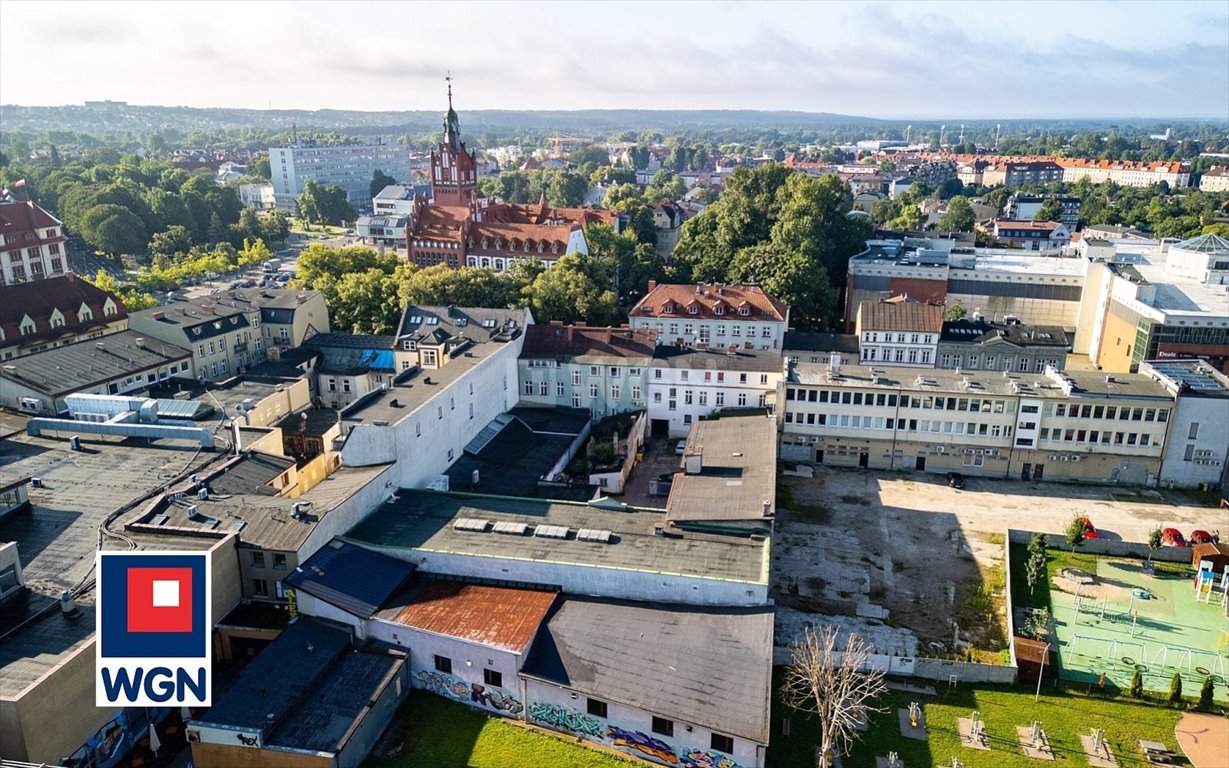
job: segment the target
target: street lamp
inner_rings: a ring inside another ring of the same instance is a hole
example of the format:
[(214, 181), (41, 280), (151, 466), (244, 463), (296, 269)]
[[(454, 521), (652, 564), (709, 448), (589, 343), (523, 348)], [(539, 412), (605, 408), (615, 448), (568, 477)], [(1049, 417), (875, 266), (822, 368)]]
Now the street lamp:
[(1035, 703), (1040, 701), (1039, 700), (1041, 684), (1044, 674), (1045, 663), (1047, 658), (1051, 643), (1047, 641), (1041, 660), (1041, 667), (1039, 672), (1036, 692), (1035, 697)]

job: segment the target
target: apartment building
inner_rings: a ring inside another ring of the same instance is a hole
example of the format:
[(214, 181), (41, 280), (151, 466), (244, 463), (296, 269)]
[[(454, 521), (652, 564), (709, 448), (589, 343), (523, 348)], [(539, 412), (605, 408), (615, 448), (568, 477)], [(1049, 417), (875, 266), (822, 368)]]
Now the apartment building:
[(900, 366), (934, 367), (936, 359), (936, 351), (944, 321), (944, 305), (926, 304), (909, 300), (907, 295), (879, 302), (863, 302), (857, 309), (855, 328), (860, 350), (860, 359), (867, 364), (878, 362)]
[(1048, 251), (1060, 248), (1069, 243), (1071, 238), (1070, 231), (1066, 225), (1060, 222), (1018, 221), (997, 219), (993, 222), (992, 234), (999, 245), (1027, 250)]
[(129, 328), (144, 336), (180, 346), (193, 352), (192, 376), (202, 381), (219, 381), (237, 375), (279, 353), (298, 346), (313, 335), (330, 331), (328, 310), (322, 295), (315, 291), (282, 291), (266, 289), (228, 291), (219, 295), (177, 302), (132, 313), (129, 318)]
[(743, 349), (780, 350), (789, 319), (789, 307), (755, 285), (700, 284), (694, 285), (662, 284), (650, 280), (647, 294), (629, 312), (629, 324), (632, 329), (647, 329), (655, 331), (660, 344), (692, 347), (698, 350), (711, 348), (724, 350), (732, 345)]
[(127, 326), (128, 312), (121, 299), (70, 273), (48, 277), (42, 281), (0, 286), (0, 359), (5, 360), (124, 330)]
[(66, 272), (65, 240), (62, 223), (39, 206), (28, 200), (22, 181), (14, 192), (7, 189), (0, 191), (0, 286), (12, 285), (62, 274)]
[(1026, 157), (935, 153), (931, 156), (950, 159), (959, 165), (962, 182), (989, 186), (1004, 184), (1009, 187), (1025, 184), (1045, 184), (1057, 181), (1072, 183), (1086, 178), (1097, 185), (1109, 181), (1126, 186), (1144, 187), (1163, 182), (1173, 189), (1189, 186), (1190, 173), (1188, 168), (1177, 162), (1145, 162), (1038, 156)]
[(377, 335), (327, 333), (313, 335), (305, 344), (304, 348), (320, 352), (320, 356), (314, 370), (317, 381), (314, 389), (323, 403), (333, 409), (345, 408), (365, 395), (391, 383), (396, 373), (393, 350), (395, 339), (392, 335)]
[(1165, 487), (1196, 487), (1204, 484), (1211, 486), (1219, 483), (1229, 456), (1229, 377), (1201, 360), (1179, 360), (1175, 361), (1148, 361), (1140, 365), (1139, 374), (1151, 377), (1167, 389), (1177, 402), (1170, 423), (1169, 437), (1160, 473), (1160, 484)]
[(989, 321), (978, 312), (973, 317), (944, 322), (935, 353), (935, 367), (945, 369), (1026, 372), (1041, 373), (1048, 367), (1065, 371), (1070, 338), (1063, 328), (1056, 326), (1036, 326), (1026, 325), (1013, 318), (1003, 323)]
[(403, 145), (345, 145), (321, 146), (307, 140), (288, 147), (269, 148), (269, 157), (275, 201), (278, 208), (290, 211), (295, 210), (295, 201), (309, 179), (318, 184), (336, 186), (344, 191), (350, 204), (359, 212), (372, 211), (372, 197), (370, 187), (375, 171), (379, 170), (395, 179), (408, 181), (411, 177), (410, 151)]
[(1199, 189), (1205, 192), (1229, 192), (1229, 166), (1219, 166), (1213, 168), (1201, 175)]
[(934, 472), (960, 471), (976, 475), (1146, 485), (1157, 483), (1174, 401), (1171, 392), (1148, 376), (1058, 371), (1049, 367), (1042, 373), (927, 371), (906, 368), (809, 364), (800, 362), (788, 366), (778, 407), (782, 458), (835, 465)]
[(648, 396), (648, 373), (655, 351), (656, 333), (648, 329), (572, 326), (552, 323), (528, 326), (518, 366), (521, 403), (589, 409), (595, 419), (617, 413), (645, 409)]
[(780, 350), (745, 349), (705, 350), (671, 346), (658, 346), (650, 363), (648, 385), (648, 414), (653, 435), (665, 434), (672, 438), (685, 436), (695, 422), (725, 409), (764, 408), (773, 405), (778, 384), (782, 377), (782, 359)]
[(1071, 196), (1062, 196), (1028, 195), (1018, 192), (1008, 199), (1005, 212), (1007, 219), (1015, 221), (1033, 221), (1044, 204), (1051, 199), (1057, 200), (1061, 209), (1061, 214), (1058, 218), (1059, 222), (1067, 226), (1068, 230), (1074, 230), (1078, 223), (1081, 206), (1081, 199)]

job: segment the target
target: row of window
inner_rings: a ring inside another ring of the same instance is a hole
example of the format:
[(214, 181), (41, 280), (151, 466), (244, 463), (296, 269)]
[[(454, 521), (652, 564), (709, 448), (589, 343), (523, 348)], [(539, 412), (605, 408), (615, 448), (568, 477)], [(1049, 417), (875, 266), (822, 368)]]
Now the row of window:
[[(702, 380), (705, 382), (713, 382), (722, 383), (726, 380), (724, 371), (713, 371), (707, 370), (702, 372), (703, 374)], [(679, 369), (679, 380), (685, 382), (690, 380), (690, 371), (686, 369)], [(748, 384), (748, 373), (737, 374), (739, 384)], [(767, 385), (769, 381), (769, 374), (765, 373), (759, 375), (759, 381), (761, 385)], [(663, 379), (663, 369), (654, 369), (654, 379), (659, 380)]]
[[(265, 552), (259, 550), (251, 552), (251, 566), (261, 568), (266, 567), (266, 561)], [(287, 569), (287, 559), (285, 554), (272, 553), (272, 568), (275, 570), (283, 570)]]
[[(773, 327), (768, 325), (761, 327), (749, 324), (746, 328), (746, 337), (751, 338), (756, 337), (758, 328), (760, 338), (771, 338), (773, 334)], [(741, 326), (720, 324), (715, 328), (715, 337), (726, 337), (728, 327), (730, 336), (740, 337), (744, 334)], [(710, 326), (701, 323), (698, 336), (702, 340), (707, 340), (711, 337), (710, 332)], [(682, 333), (686, 336), (696, 335), (696, 326), (690, 323), (685, 323), (682, 327)], [(670, 337), (678, 336), (680, 327), (676, 322), (668, 325)], [(655, 328), (659, 336), (666, 335), (666, 326), (662, 323), (656, 323)]]
[[(22, 240), (28, 242), (38, 238), (38, 232), (35, 230), (27, 231), (22, 234)], [(18, 236), (14, 233), (4, 235), (4, 242), (6, 245), (13, 244), (18, 242)], [(55, 238), (58, 234), (58, 229), (51, 228), (44, 231), (44, 239), (50, 239)]]
[(1014, 411), (1014, 403), (1004, 400), (961, 397), (913, 396), (884, 393), (866, 393), (855, 391), (834, 391), (786, 387), (785, 397), (787, 401), (813, 402), (852, 405), (856, 406), (897, 407), (907, 408), (988, 413), (1010, 413)]
[[(894, 334), (885, 332), (883, 335), (883, 343), (906, 343), (907, 335), (909, 340), (908, 343), (915, 344), (921, 343), (930, 344), (935, 342), (935, 338), (933, 334), (929, 334), (911, 333), (912, 334), (898, 333)], [(880, 343), (879, 332), (863, 332), (863, 340), (872, 343)]]
[[(694, 302), (687, 306), (687, 313), (691, 315), (699, 315), (701, 306), (699, 303)], [(674, 314), (675, 303), (671, 302), (667, 302), (663, 308), (663, 312), (667, 314)], [(720, 303), (711, 308), (714, 315), (724, 315), (724, 306)], [(737, 309), (737, 313), (741, 316), (749, 316), (751, 311), (749, 306), (742, 306)], [(766, 315), (770, 314), (768, 310), (763, 310), (761, 313)]]
[[(732, 753), (734, 748), (733, 737), (713, 732), (710, 743), (710, 748), (719, 752)], [(587, 696), (586, 711), (588, 715), (604, 719), (608, 717), (608, 703), (602, 700)], [(674, 735), (674, 721), (653, 715), (651, 727), (653, 733), (670, 737)], [(491, 687), (503, 688), (502, 673), (485, 667), (483, 671), (484, 684)], [(434, 666), (437, 672), (453, 675), (453, 667), (451, 658), (439, 655), (434, 655)]]
[[(702, 389), (693, 397), (693, 390), (685, 390), (683, 394), (683, 405), (690, 405), (697, 404), (702, 407), (708, 406), (708, 392)], [(678, 408), (677, 392), (675, 388), (670, 388), (669, 396), (666, 400), (668, 410), (674, 411)], [(714, 405), (719, 408), (726, 404), (725, 391), (719, 390), (714, 393)], [(744, 392), (739, 392), (736, 397), (736, 406), (743, 407), (748, 406), (748, 395)], [(653, 404), (659, 404), (663, 403), (663, 396), (661, 392), (653, 392)], [(757, 407), (766, 407), (766, 393), (758, 396)]]
[[(10, 264), (13, 284), (23, 282), (27, 279), (24, 264), (19, 263)], [(29, 262), (32, 279), (40, 279), (45, 277), (44, 265), (41, 259)], [(63, 263), (61, 257), (52, 257), (51, 262), (51, 274), (59, 274), (64, 272)], [(0, 285), (5, 284), (3, 272), (0, 272)]]
[(1156, 408), (1079, 405), (1059, 403), (1054, 406), (1054, 415), (1059, 417), (1141, 421), (1164, 423), (1168, 421), (1169, 410)]
[(1076, 429), (1057, 429), (1041, 428), (1038, 438), (1043, 441), (1048, 440), (1055, 442), (1082, 443), (1110, 445), (1147, 446), (1152, 445), (1152, 435), (1145, 433), (1129, 433), (1108, 431)]
[(869, 361), (921, 363), (926, 364), (931, 364), (932, 351), (928, 349), (921, 350), (914, 348), (885, 348), (881, 357), (878, 348), (864, 348), (862, 350), (862, 360)]
[(957, 422), (936, 420), (877, 417), (846, 414), (796, 413), (788, 411), (784, 415), (784, 423), (791, 424), (843, 428), (932, 433), (941, 434), (988, 437), (1011, 437), (1014, 429), (1011, 425), (991, 424), (972, 422)]
[[(537, 382), (536, 393), (539, 397), (549, 397), (549, 384), (545, 382)], [(531, 381), (525, 381), (523, 385), (523, 395), (530, 396), (535, 396), (535, 384)], [(621, 396), (622, 389), (619, 384), (611, 384), (610, 389), (610, 398), (617, 401)], [(633, 385), (630, 389), (632, 399), (639, 402), (642, 397), (642, 387)], [(555, 397), (562, 397), (566, 396), (565, 385), (562, 381), (555, 384)], [(600, 389), (598, 384), (589, 384), (589, 397), (594, 398), (600, 397)], [(580, 393), (576, 393), (573, 398), (579, 408)]]

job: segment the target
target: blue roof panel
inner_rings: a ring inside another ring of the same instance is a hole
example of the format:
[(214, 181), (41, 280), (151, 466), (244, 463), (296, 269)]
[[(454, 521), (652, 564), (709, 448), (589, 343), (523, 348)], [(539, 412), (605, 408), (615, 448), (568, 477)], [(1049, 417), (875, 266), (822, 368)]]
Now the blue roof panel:
[(335, 606), (359, 618), (368, 618), (402, 587), (414, 571), (414, 565), (364, 548), (334, 539), (299, 566), (285, 580), (287, 584)]

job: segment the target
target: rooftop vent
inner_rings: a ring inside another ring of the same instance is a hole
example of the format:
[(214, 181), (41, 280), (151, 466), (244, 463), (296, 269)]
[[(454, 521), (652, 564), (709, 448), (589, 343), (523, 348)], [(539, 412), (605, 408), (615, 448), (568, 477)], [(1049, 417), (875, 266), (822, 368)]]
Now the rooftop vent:
[(570, 532), (569, 528), (563, 526), (545, 525), (537, 525), (533, 534), (538, 537), (557, 539), (566, 539)]

